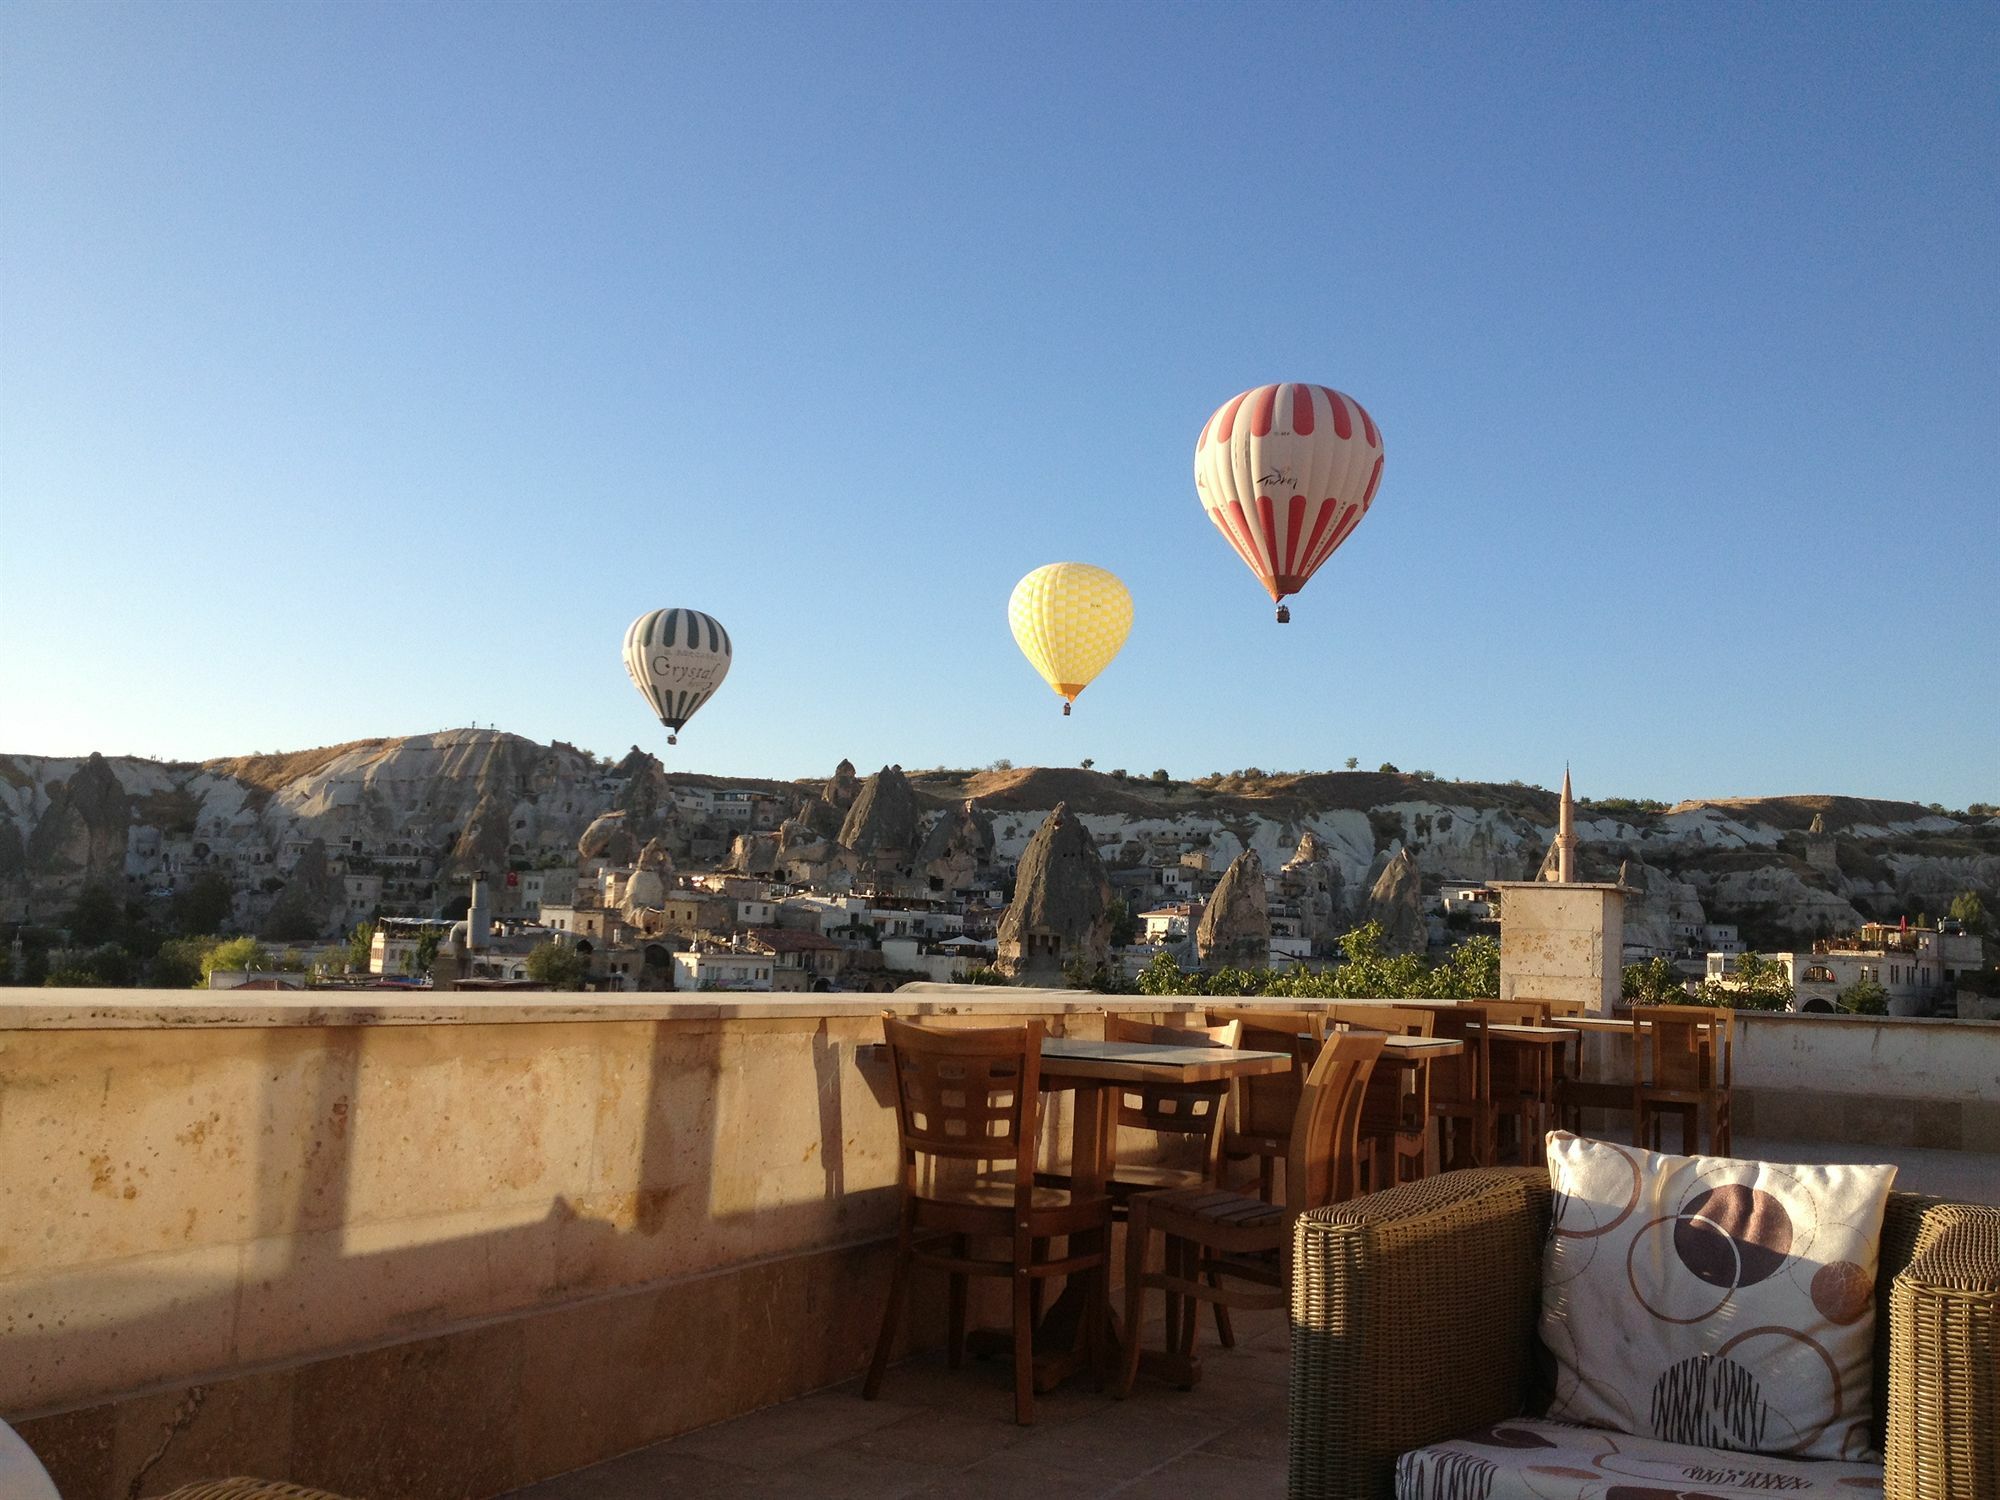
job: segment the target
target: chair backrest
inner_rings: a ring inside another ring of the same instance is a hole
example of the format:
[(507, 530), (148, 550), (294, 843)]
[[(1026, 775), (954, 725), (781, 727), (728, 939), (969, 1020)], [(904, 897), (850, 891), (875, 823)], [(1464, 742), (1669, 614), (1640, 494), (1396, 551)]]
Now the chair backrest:
[(1515, 999), (1510, 1001), (1486, 1000), (1481, 1002), (1491, 1023), (1496, 1024), (1540, 1026), (1546, 1024), (1549, 1018), (1548, 1001)]
[(1719, 1077), (1726, 1078), (1728, 1037), (1733, 1028), (1733, 1011), (1725, 1008), (1665, 1005), (1632, 1007), (1631, 1015), (1635, 1028), (1635, 1058), (1643, 1060), (1636, 1077), (1642, 1086), (1682, 1091), (1697, 1091), (1713, 1087)]
[[(1230, 1090), (1228, 1079), (1202, 1083), (1126, 1085), (1118, 1092), (1117, 1123), (1121, 1126), (1164, 1133), (1207, 1136), (1216, 1140)], [(1113, 1015), (1105, 1018), (1105, 1040), (1113, 1042), (1140, 1042), (1184, 1046), (1237, 1047), (1242, 1029), (1241, 1023), (1233, 1020), (1219, 1025), (1176, 1027), (1151, 1024)]]
[[(1297, 1068), (1289, 1072), (1238, 1079), (1232, 1092), (1229, 1128), (1238, 1135), (1253, 1136), (1280, 1143), (1288, 1138), (1297, 1111), (1303, 1075)], [(1209, 1007), (1207, 1014), (1211, 1025), (1235, 1021), (1240, 1025), (1238, 1045), (1246, 1049), (1295, 1053), (1297, 1040), (1302, 1035), (1318, 1039), (1326, 1034), (1326, 1019), (1322, 1013), (1233, 1007)]]
[(1549, 1019), (1573, 1019), (1585, 1017), (1589, 1014), (1588, 1005), (1583, 1000), (1552, 1000), (1545, 1002)]
[(1286, 1159), (1285, 1182), (1286, 1209), (1293, 1216), (1353, 1196), (1358, 1178), (1358, 1132), (1366, 1085), (1385, 1044), (1385, 1034), (1364, 1029), (1330, 1034), (1319, 1047), (1303, 1083)]
[(1039, 1063), (1043, 1031), (1039, 1022), (1016, 1028), (950, 1028), (912, 1023), (885, 1016), (882, 1024), (892, 1060), (899, 1134), (907, 1185), (917, 1154), (975, 1161), (1013, 1159), (1020, 1181), (1031, 1184), (1039, 1103)]
[(1484, 1002), (1468, 1002), (1456, 1005), (1431, 1007), (1432, 1036), (1460, 1041), (1466, 1048), (1460, 1055), (1434, 1059), (1429, 1068), (1432, 1101), (1454, 1111), (1469, 1111), (1483, 1103), (1491, 1090), (1490, 1035), (1485, 1029), (1487, 1014)]
[(1427, 1009), (1379, 1004), (1337, 1004), (1328, 1005), (1326, 1012), (1329, 1018), (1348, 1026), (1407, 1036), (1432, 1036), (1433, 1016)]

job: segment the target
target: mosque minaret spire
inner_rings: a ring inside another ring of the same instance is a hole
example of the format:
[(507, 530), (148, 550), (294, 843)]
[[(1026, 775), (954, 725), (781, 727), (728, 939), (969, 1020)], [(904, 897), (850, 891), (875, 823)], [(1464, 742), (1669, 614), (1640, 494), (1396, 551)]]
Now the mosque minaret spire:
[(1556, 880), (1560, 883), (1573, 883), (1576, 878), (1576, 838), (1574, 824), (1574, 802), (1569, 768), (1566, 764), (1559, 804), (1559, 818), (1556, 844), (1557, 856)]

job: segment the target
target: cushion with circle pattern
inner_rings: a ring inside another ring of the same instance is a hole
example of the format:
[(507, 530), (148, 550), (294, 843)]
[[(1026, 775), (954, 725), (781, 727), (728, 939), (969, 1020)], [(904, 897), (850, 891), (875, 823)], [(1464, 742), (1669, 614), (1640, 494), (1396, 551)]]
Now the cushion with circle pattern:
[(1883, 1500), (1883, 1472), (1880, 1465), (1779, 1458), (1706, 1449), (1538, 1420), (1517, 1419), (1405, 1454), (1398, 1462), (1395, 1478), (1396, 1500), (1651, 1500), (1829, 1500)]
[(1895, 1167), (1787, 1164), (1656, 1153), (1556, 1132), (1548, 1137), (1548, 1164), (1557, 1200), (1544, 1259), (1540, 1334), (1555, 1363), (1554, 1419), (1710, 1448), (1849, 1461), (1871, 1458), (1872, 1366), (1879, 1236)]

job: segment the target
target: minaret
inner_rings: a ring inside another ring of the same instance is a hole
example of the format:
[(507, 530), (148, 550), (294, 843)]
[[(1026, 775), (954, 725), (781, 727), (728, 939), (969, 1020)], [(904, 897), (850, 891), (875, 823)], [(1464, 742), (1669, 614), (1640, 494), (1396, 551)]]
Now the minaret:
[(1574, 804), (1569, 769), (1566, 765), (1559, 803), (1559, 820), (1556, 844), (1557, 854), (1557, 868), (1556, 879), (1558, 883), (1572, 883), (1575, 879), (1576, 838), (1574, 828)]

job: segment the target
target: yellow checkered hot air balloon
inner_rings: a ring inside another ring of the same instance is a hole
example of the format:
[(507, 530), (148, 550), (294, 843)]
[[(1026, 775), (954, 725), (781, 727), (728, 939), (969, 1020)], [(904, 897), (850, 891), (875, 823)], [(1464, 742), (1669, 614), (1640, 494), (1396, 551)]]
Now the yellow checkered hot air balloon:
[(1019, 648), (1042, 677), (1064, 700), (1063, 714), (1067, 716), (1076, 697), (1115, 657), (1129, 634), (1133, 613), (1131, 595), (1123, 583), (1107, 570), (1079, 562), (1059, 562), (1039, 567), (1018, 582), (1008, 603), (1009, 623)]

